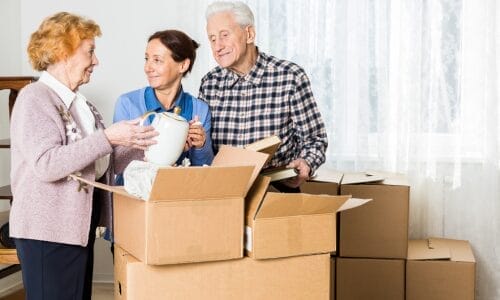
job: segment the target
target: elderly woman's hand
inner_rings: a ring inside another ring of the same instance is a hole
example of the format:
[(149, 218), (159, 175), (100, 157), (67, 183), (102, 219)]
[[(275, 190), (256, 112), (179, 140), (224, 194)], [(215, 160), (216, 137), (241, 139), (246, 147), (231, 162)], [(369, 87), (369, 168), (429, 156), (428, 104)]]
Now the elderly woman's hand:
[(143, 150), (146, 150), (148, 146), (156, 144), (156, 140), (151, 139), (159, 134), (152, 126), (140, 126), (139, 123), (141, 119), (139, 118), (133, 120), (117, 122), (106, 129), (105, 128), (104, 132), (109, 141), (113, 145), (119, 145), (131, 147)]

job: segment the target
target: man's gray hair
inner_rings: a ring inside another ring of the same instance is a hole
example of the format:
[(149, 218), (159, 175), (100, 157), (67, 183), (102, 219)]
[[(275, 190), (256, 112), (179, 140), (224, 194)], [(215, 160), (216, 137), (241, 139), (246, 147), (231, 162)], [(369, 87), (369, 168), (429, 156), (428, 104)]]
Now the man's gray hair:
[(250, 8), (244, 3), (240, 1), (218, 1), (212, 3), (207, 7), (206, 12), (206, 18), (207, 22), (212, 15), (223, 12), (229, 12), (233, 14), (237, 23), (242, 27), (247, 26), (254, 26), (254, 16)]

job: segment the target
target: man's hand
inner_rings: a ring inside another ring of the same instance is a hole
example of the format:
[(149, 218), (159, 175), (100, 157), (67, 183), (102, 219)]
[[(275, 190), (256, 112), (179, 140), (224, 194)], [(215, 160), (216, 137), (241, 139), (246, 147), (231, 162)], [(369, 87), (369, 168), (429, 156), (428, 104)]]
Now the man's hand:
[(283, 184), (293, 188), (299, 187), (302, 183), (309, 179), (309, 175), (311, 169), (306, 160), (302, 159), (303, 158), (299, 158), (295, 160), (294, 160), (287, 165), (287, 168), (293, 168), (299, 173), (296, 177), (288, 179), (283, 181)]

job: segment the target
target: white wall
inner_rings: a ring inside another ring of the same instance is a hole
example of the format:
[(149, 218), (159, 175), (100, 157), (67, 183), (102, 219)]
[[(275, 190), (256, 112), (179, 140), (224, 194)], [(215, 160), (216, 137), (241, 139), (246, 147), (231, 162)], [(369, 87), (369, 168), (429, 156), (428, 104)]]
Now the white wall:
[(96, 21), (101, 27), (103, 33), (102, 37), (96, 40), (97, 46), (96, 52), (101, 64), (95, 69), (90, 83), (82, 87), (81, 91), (92, 101), (96, 104), (108, 123), (111, 121), (115, 99), (121, 94), (143, 86), (147, 84), (143, 71), (144, 52), (147, 38), (156, 31), (171, 28), (182, 30), (203, 45), (198, 50), (198, 57), (191, 75), (183, 81), (185, 90), (197, 95), (199, 83), (201, 76), (208, 71), (210, 58), (209, 47), (205, 32), (205, 22), (203, 14), (193, 15), (194, 7), (200, 5), (206, 5), (204, 0), (196, 1), (153, 0), (124, 2), (117, 0), (100, 1), (96, 0), (79, 1), (75, 0), (20, 0), (21, 24), (22, 72), (27, 73), (32, 72), (25, 51), (29, 36), (38, 26), (44, 17), (59, 11), (68, 11), (88, 17)]
[[(31, 68), (25, 51), (30, 35), (45, 17), (60, 11), (73, 12), (95, 20), (101, 27), (103, 35), (96, 40), (96, 53), (101, 64), (95, 69), (90, 83), (82, 87), (81, 91), (98, 107), (108, 124), (111, 122), (115, 100), (120, 94), (147, 85), (143, 71), (144, 51), (147, 38), (156, 31), (170, 28), (184, 31), (201, 44), (197, 54), (197, 59), (192, 72), (183, 82), (185, 90), (197, 96), (200, 78), (215, 64), (210, 54), (208, 42), (205, 33), (205, 22), (203, 14), (193, 8), (207, 5), (205, 0), (188, 1), (160, 0), (131, 1), (127, 2), (112, 0), (103, 1), (93, 0), (80, 1), (74, 0), (0, 0), (0, 42), (2, 46), (0, 56), (0, 76), (27, 75), (38, 75)], [(99, 239), (96, 246), (95, 280), (104, 281), (112, 279), (112, 260), (109, 250), (109, 243)], [(7, 93), (0, 93), (0, 138), (8, 137), (8, 129), (7, 106), (3, 107), (3, 100), (7, 98)], [(8, 173), (2, 171), (10, 168), (8, 150), (0, 154), (0, 185), (9, 184)]]

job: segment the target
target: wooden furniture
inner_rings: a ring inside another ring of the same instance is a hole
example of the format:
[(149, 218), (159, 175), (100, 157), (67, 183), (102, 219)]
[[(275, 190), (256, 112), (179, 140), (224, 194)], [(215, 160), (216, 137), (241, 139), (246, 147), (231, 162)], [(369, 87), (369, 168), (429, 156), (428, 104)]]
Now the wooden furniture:
[[(0, 90), (10, 90), (8, 103), (9, 113), (9, 120), (18, 94), (24, 86), (36, 80), (36, 77), (0, 77)], [(18, 259), (16, 249), (8, 249), (0, 247), (0, 264), (11, 264), (11, 266), (0, 270), (0, 278), (2, 278), (20, 270), (19, 260)], [(0, 199), (13, 201), (10, 185), (0, 187)], [(10, 148), (10, 139), (0, 139), (0, 148), (6, 149)], [(8, 212), (2, 212), (4, 221), (8, 219)], [(9, 170), (0, 170), (5, 171)]]
[[(10, 90), (9, 97), (8, 105), (9, 109), (9, 120), (16, 99), (20, 89), (26, 85), (36, 80), (36, 77), (0, 77), (0, 90), (4, 90), (6, 89)], [(0, 199), (7, 200), (12, 200), (12, 196), (10, 186), (2, 186), (0, 189)], [(10, 148), (10, 139), (0, 139), (0, 148)]]

